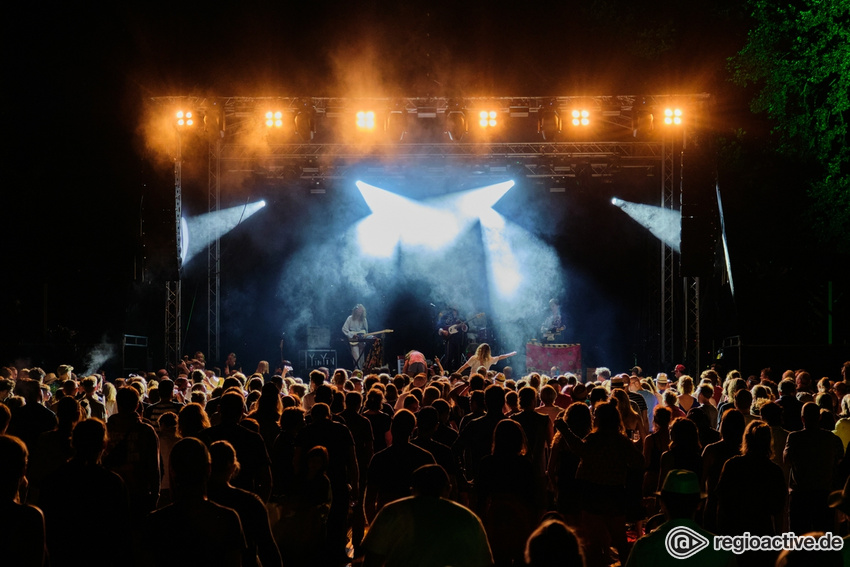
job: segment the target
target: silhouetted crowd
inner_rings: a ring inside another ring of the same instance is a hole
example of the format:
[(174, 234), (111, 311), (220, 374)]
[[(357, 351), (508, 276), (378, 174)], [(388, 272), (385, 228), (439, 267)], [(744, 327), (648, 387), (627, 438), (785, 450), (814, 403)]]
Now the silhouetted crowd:
[(464, 376), (434, 367), (415, 375), (315, 369), (303, 380), (261, 361), (254, 373), (242, 373), (232, 353), (221, 369), (209, 367), (200, 352), (174, 369), (111, 379), (98, 374), (78, 378), (67, 364), (50, 374), (39, 368), (0, 367), (0, 563), (12, 566), (212, 565), (287, 566), (484, 566), (737, 565), (745, 566), (850, 565), (850, 550), (715, 549), (711, 544), (683, 560), (670, 553), (672, 534), (685, 528), (711, 542), (717, 536), (846, 535), (850, 532), (850, 361), (833, 376), (814, 380), (805, 369), (778, 374), (768, 368), (746, 378), (735, 369), (721, 376), (714, 368), (690, 376), (684, 366), (647, 378), (639, 366), (619, 375), (598, 367), (590, 382), (558, 371), (515, 376), (509, 366), (498, 372), (481, 367)]

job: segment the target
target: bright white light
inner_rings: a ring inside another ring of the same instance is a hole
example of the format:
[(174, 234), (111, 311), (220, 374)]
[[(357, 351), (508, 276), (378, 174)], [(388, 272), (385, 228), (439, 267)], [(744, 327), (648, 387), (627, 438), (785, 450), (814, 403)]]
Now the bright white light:
[(495, 205), (516, 183), (512, 180), (504, 182), (450, 195), (434, 200), (435, 203), (444, 203), (446, 208), (450, 208), (456, 210), (464, 217), (474, 217), (476, 218), (485, 213)]
[(486, 111), (488, 110), (481, 110), (479, 113), (479, 124), (482, 128), (493, 127), (497, 126), (498, 122), (498, 112), (494, 110)]
[(181, 231), (181, 249), (180, 253), (181, 257), (181, 262), (185, 264), (190, 244), (190, 239), (188, 226), (187, 221), (185, 217), (181, 217), (180, 227)]
[(624, 204), (624, 201), (616, 197), (613, 197), (611, 200), (612, 205), (620, 207), (621, 206)]
[(374, 111), (360, 111), (356, 113), (356, 123), (358, 128), (365, 130), (373, 130), (375, 127), (375, 115)]
[(182, 255), (184, 264), (201, 252), (212, 242), (229, 232), (265, 206), (265, 201), (259, 201), (193, 217), (186, 220), (186, 228), (184, 234)]
[[(350, 228), (344, 241), (335, 275), (365, 295), (374, 290), (370, 278), (412, 278), (426, 282), (430, 287), (432, 296), (456, 304), (469, 313), (483, 301), (479, 278), (473, 277), (483, 264), (492, 312), (487, 315), (506, 323), (499, 336), (503, 344), (520, 345), (536, 330), (525, 328), (529, 315), (564, 288), (564, 271), (551, 245), (502, 216), (492, 208), (514, 183), (507, 182), (419, 201), (414, 201), (362, 182), (356, 184), (373, 213)], [(328, 256), (319, 248), (304, 253), (304, 263), (319, 265)], [(326, 245), (339, 250), (339, 243), (334, 241)], [(296, 278), (286, 286), (303, 285)]]
[(398, 195), (357, 180), (356, 185), (373, 214), (357, 224), (357, 237), (361, 250), (368, 255), (379, 257), (390, 257), (398, 244), (407, 247), (436, 250), (447, 245), (456, 239), (462, 227), (458, 217), (452, 210), (434, 207), (402, 197)]
[(627, 202), (617, 199), (620, 204), (614, 203), (634, 220), (646, 228), (655, 236), (664, 242), (678, 253), (681, 245), (681, 213), (674, 210), (650, 205)]
[(518, 264), (512, 248), (505, 234), (505, 218), (495, 211), (490, 209), (480, 217), (489, 273), (490, 282), (502, 299), (508, 299), (514, 296), (523, 281)]
[(674, 109), (668, 108), (664, 110), (664, 123), (667, 125), (681, 125), (683, 122), (683, 111), (678, 108)]

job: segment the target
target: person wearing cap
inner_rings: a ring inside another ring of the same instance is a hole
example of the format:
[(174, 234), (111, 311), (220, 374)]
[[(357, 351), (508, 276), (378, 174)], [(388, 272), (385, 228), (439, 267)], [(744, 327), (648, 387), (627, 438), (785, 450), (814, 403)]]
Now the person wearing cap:
[(661, 394), (667, 389), (669, 382), (668, 377), (666, 373), (661, 372), (657, 374), (655, 382), (657, 387), (658, 393)]
[[(626, 567), (633, 567), (650, 564), (654, 567), (679, 567), (683, 565), (702, 567), (727, 567), (737, 565), (735, 555), (730, 551), (714, 550), (712, 545), (714, 534), (700, 527), (694, 520), (694, 516), (704, 496), (701, 492), (699, 479), (696, 473), (681, 469), (672, 469), (666, 476), (658, 495), (665, 521), (654, 531), (637, 540), (633, 547), (626, 563)], [(666, 539), (669, 532), (678, 527), (685, 527), (695, 532), (711, 543), (686, 560), (675, 558), (666, 549)]]
[(686, 374), (686, 367), (682, 364), (677, 364), (674, 369), (674, 375), (677, 381), (683, 376)]

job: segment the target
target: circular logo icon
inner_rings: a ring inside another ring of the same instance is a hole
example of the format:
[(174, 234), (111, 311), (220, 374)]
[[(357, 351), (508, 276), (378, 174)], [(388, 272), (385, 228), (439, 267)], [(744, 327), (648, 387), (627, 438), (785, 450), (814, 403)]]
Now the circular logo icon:
[(707, 538), (689, 527), (683, 526), (679, 526), (670, 530), (666, 536), (665, 541), (665, 546), (668, 553), (673, 557), (677, 559), (686, 559), (691, 557), (708, 546), (710, 542)]

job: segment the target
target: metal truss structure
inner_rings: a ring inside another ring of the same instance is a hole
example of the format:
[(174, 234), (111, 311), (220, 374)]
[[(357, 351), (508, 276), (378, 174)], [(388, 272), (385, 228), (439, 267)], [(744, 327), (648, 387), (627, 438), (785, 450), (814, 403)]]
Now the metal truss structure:
[[(603, 181), (618, 175), (659, 176), (662, 208), (681, 210), (682, 150), (686, 138), (680, 129), (661, 134), (666, 129), (660, 124), (664, 107), (682, 106), (688, 109), (690, 129), (700, 129), (711, 95), (638, 95), (571, 97), (395, 98), (317, 98), (317, 97), (156, 97), (152, 101), (159, 111), (190, 107), (201, 120), (208, 145), (208, 206), (210, 212), (219, 211), (223, 181), (228, 171), (250, 172), (255, 177), (281, 180), (293, 185), (339, 180), (364, 170), (376, 178), (426, 174), (504, 178), (505, 174), (551, 183), (552, 189), (572, 179), (601, 178)], [(662, 242), (660, 258), (658, 321), (660, 364), (669, 366), (678, 357), (697, 365), (699, 355), (699, 278), (684, 278), (682, 301), (677, 301), (677, 252)], [(366, 143), (346, 143), (332, 137), (330, 127), (323, 128), (325, 136), (314, 136), (315, 124), (342, 124), (356, 109), (374, 107), (385, 125), (393, 114), (415, 125), (430, 121), (442, 126), (432, 130), (431, 139), (389, 141), (382, 137)], [(516, 124), (527, 123), (523, 133), (514, 140), (473, 139), (469, 141), (433, 139), (433, 130), (442, 133), (450, 115), (478, 109), (493, 108), (506, 120)], [(220, 360), (220, 243), (217, 238), (208, 246), (208, 355), (212, 360)], [(567, 117), (573, 108), (587, 108), (596, 123), (604, 125), (581, 140), (565, 126), (555, 140), (547, 140), (541, 126), (545, 114), (552, 112)], [(180, 282), (168, 282), (166, 328), (167, 361), (179, 363), (181, 344)], [(265, 135), (262, 145), (255, 142), (265, 129), (262, 116), (270, 109), (279, 109), (288, 124), (295, 123), (297, 116), (305, 112), (309, 116), (309, 131), (284, 137)], [(175, 160), (175, 208), (180, 256), (181, 159), (178, 133), (178, 158)], [(675, 339), (677, 333), (683, 339), (680, 348)]]
[[(209, 245), (207, 253), (208, 262), (207, 311), (208, 315), (207, 340), (207, 354), (214, 361), (220, 360), (220, 321), (219, 317), (221, 281), (220, 238), (216, 237)], [(208, 156), (208, 211), (220, 211), (221, 183), (221, 161), (219, 157), (221, 153), (221, 144), (220, 139), (210, 141)]]
[(178, 364), (182, 353), (182, 284), (180, 276), (182, 265), (182, 232), (181, 228), (182, 210), (182, 146), (179, 133), (177, 139), (177, 150), (174, 162), (174, 193), (175, 229), (176, 245), (174, 251), (177, 267), (177, 279), (166, 282), (165, 313), (165, 360), (171, 364)]
[[(670, 368), (674, 357), (675, 292), (674, 288), (675, 278), (675, 257), (673, 248), (662, 240), (660, 244), (660, 295), (659, 300), (660, 362), (663, 368)], [(661, 197), (660, 206), (665, 209), (680, 210), (680, 199), (681, 185), (676, 183), (675, 173), (677, 161), (675, 154), (676, 145), (673, 137), (662, 140), (661, 179)]]

